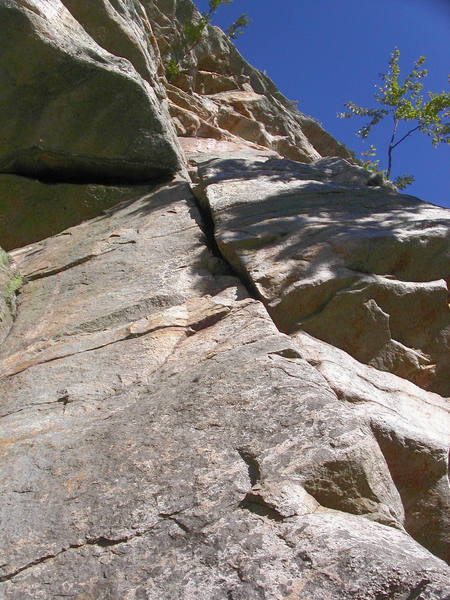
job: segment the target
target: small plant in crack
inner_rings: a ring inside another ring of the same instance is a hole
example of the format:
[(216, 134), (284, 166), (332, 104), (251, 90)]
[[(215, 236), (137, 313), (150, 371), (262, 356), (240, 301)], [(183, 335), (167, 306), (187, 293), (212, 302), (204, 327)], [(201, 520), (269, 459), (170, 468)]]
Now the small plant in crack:
[[(174, 80), (180, 74), (183, 69), (183, 65), (190, 52), (201, 42), (205, 35), (208, 27), (220, 6), (232, 4), (233, 0), (209, 0), (208, 5), (208, 10), (199, 14), (194, 14), (193, 19), (184, 24), (180, 34), (180, 41), (177, 47), (173, 51), (172, 55), (166, 63), (166, 77), (169, 82)], [(244, 13), (237, 18), (225, 31), (225, 33), (229, 39), (235, 39), (241, 35), (250, 22), (249, 17)]]

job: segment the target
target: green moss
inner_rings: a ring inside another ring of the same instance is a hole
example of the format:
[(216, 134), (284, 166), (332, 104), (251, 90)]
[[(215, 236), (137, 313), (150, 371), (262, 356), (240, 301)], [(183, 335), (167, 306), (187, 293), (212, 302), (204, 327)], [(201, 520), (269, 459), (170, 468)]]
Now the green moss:
[(14, 302), (16, 293), (22, 286), (25, 282), (24, 278), (20, 275), (18, 273), (14, 273), (13, 275), (6, 285), (3, 291), (4, 298), (7, 305), (12, 309), (14, 308), (15, 304)]
[(5, 266), (9, 266), (10, 260), (9, 256), (8, 255), (4, 250), (0, 248), (0, 267)]

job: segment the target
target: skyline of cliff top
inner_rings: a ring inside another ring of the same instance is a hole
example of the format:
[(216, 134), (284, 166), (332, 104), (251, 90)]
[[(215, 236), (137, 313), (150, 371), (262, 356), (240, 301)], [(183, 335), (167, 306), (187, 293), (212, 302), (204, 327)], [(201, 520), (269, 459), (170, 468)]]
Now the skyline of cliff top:
[[(337, 113), (344, 110), (344, 103), (350, 100), (362, 106), (374, 106), (374, 86), (380, 84), (379, 73), (386, 72), (389, 57), (395, 46), (401, 50), (400, 64), (403, 74), (409, 72), (415, 60), (422, 55), (427, 57), (425, 66), (429, 71), (424, 88), (438, 93), (448, 88), (447, 78), (450, 53), (447, 42), (450, 32), (450, 5), (443, 1), (411, 2), (404, 0), (380, 0), (375, 11), (373, 3), (350, 0), (339, 3), (327, 0), (311, 3), (288, 0), (280, 7), (273, 2), (257, 3), (253, 0), (234, 0), (233, 4), (220, 8), (213, 22), (225, 29), (239, 15), (246, 11), (252, 20), (243, 35), (233, 42), (247, 61), (267, 74), (287, 97), (298, 102), (298, 110), (317, 119), (328, 132), (358, 154), (372, 143), (379, 149), (378, 158), (386, 159), (381, 149), (387, 145), (390, 129), (387, 123), (378, 124), (368, 140), (362, 141), (355, 133), (364, 122), (360, 119), (343, 120), (337, 118)], [(413, 174), (417, 180), (403, 191), (440, 206), (450, 207), (449, 159), (448, 146), (442, 145), (433, 149), (430, 139), (418, 133), (402, 143), (394, 155), (394, 175)], [(208, 5), (207, 0), (194, 0), (202, 12)]]

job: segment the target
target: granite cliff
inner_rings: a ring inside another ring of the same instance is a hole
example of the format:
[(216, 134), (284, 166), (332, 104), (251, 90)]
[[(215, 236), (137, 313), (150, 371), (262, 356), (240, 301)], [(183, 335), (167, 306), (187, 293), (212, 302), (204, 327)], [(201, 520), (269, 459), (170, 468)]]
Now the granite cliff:
[(53, 599), (206, 600), (443, 600), (449, 597), (449, 489), (448, 482), (450, 325), (448, 300), (450, 212), (371, 180), (370, 173), (351, 163), (349, 153), (311, 118), (299, 113), (266, 76), (249, 65), (220, 30), (210, 26), (204, 38), (185, 58), (182, 71), (168, 81), (165, 66), (179, 44), (181, 27), (197, 15), (191, 0), (0, 0), (0, 247), (0, 282), (1, 536), (0, 597), (9, 600)]

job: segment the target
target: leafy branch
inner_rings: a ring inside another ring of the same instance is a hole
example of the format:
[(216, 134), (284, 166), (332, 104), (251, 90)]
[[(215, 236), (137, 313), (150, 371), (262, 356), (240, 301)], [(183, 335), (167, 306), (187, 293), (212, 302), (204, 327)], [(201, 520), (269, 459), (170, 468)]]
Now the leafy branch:
[[(388, 116), (392, 121), (392, 127), (387, 148), (387, 168), (383, 172), (389, 180), (391, 175), (394, 150), (411, 135), (420, 132), (431, 138), (432, 145), (436, 146), (442, 143), (450, 143), (450, 94), (446, 92), (436, 93), (429, 91), (425, 96), (422, 92), (424, 86), (421, 80), (428, 75), (428, 70), (422, 67), (426, 59), (423, 55), (415, 62), (414, 67), (404, 80), (400, 81), (400, 69), (399, 64), (400, 50), (395, 48), (391, 55), (388, 65), (388, 72), (380, 75), (383, 84), (376, 87), (377, 91), (374, 96), (380, 107), (366, 108), (351, 102), (344, 104), (349, 111), (337, 114), (341, 118), (348, 118), (356, 116), (369, 118), (368, 122), (357, 131), (357, 135), (364, 139), (368, 137), (373, 127)], [(413, 182), (415, 177), (409, 175), (398, 176), (394, 181), (395, 185), (400, 189)], [(372, 170), (377, 170), (380, 161), (369, 160), (361, 163)], [(362, 153), (363, 156), (376, 156), (376, 148), (371, 144), (369, 152)], [(406, 131), (400, 132), (400, 126), (405, 124), (409, 127)]]

